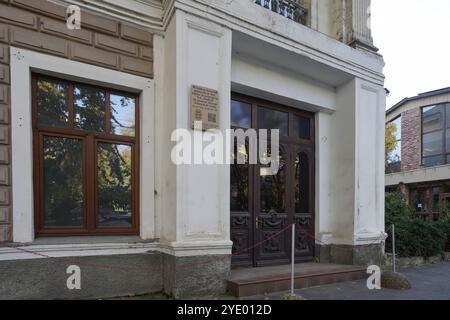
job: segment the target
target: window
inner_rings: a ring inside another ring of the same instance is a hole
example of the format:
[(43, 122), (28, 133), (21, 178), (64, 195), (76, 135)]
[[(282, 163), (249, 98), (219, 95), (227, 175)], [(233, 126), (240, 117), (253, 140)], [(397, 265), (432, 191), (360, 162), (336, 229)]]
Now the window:
[(392, 134), (391, 141), (395, 138), (395, 146), (391, 150), (387, 156), (387, 167), (386, 173), (390, 173), (399, 172), (401, 169), (401, 142), (402, 128), (401, 124), (402, 118), (399, 116), (388, 124), (386, 132), (387, 135)]
[(450, 164), (450, 104), (441, 104), (439, 105), (424, 107), (422, 110), (422, 162), (423, 166), (428, 167), (439, 165)]
[(36, 234), (43, 235), (124, 234), (138, 234), (137, 162), (138, 158), (138, 99), (136, 95), (94, 86), (34, 75), (33, 80), (33, 126), (34, 148), (35, 214)]

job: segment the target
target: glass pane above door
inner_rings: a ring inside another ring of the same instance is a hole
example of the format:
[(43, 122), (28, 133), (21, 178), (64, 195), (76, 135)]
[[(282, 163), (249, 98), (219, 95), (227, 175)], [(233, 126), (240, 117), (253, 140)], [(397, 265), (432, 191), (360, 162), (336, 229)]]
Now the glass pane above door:
[(280, 135), (288, 136), (289, 130), (288, 131), (289, 119), (289, 115), (287, 112), (283, 112), (263, 107), (258, 107), (258, 129), (280, 129)]
[(233, 127), (244, 128), (250, 128), (251, 126), (251, 106), (250, 104), (234, 100), (232, 100), (231, 103), (231, 126)]

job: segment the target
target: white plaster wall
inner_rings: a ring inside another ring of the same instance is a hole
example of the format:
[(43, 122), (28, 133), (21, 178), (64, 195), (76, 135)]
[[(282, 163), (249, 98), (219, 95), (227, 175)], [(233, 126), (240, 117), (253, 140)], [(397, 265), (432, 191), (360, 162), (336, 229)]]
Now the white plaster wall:
[[(233, 85), (233, 90), (242, 91), (248, 91), (248, 94), (252, 95), (256, 94), (261, 98), (278, 102), (313, 111), (321, 110), (327, 112), (334, 112), (336, 95), (334, 88), (297, 73), (260, 62), (254, 59), (244, 57), (237, 55), (233, 55), (231, 71), (231, 77)], [(256, 89), (260, 93), (255, 93)]]
[[(231, 253), (229, 218), (229, 167), (225, 165), (183, 165), (175, 166), (170, 160), (173, 143), (166, 143), (162, 148), (160, 160), (161, 175), (160, 184), (161, 193), (160, 198), (162, 214), (161, 241), (164, 250), (174, 255), (190, 255), (220, 253)], [(207, 20), (192, 16), (181, 11), (176, 11), (165, 37), (164, 50), (166, 54), (164, 58), (164, 96), (161, 108), (161, 118), (164, 123), (161, 127), (161, 136), (164, 141), (169, 142), (173, 129), (186, 129), (194, 133), (190, 126), (190, 92), (192, 85), (199, 85), (218, 90), (220, 110), (219, 119), (221, 131), (230, 128), (230, 90), (231, 54), (231, 31)], [(211, 134), (216, 137), (220, 132)]]
[(357, 243), (361, 241), (369, 241), (380, 237), (384, 230), (384, 158), (381, 157), (384, 151), (384, 121), (385, 99), (384, 88), (375, 86), (363, 81), (358, 80), (356, 84), (356, 146), (357, 150), (356, 154), (357, 192), (356, 196), (357, 206), (355, 226), (355, 240)]
[[(355, 174), (355, 105), (356, 97), (355, 80), (353, 80), (337, 89), (336, 112), (329, 118), (330, 130), (329, 142), (330, 146), (329, 158), (323, 159), (323, 166), (329, 165), (330, 180), (329, 181), (329, 207), (328, 215), (330, 230), (332, 234), (332, 243), (352, 244), (354, 225), (355, 199), (355, 183), (356, 179)], [(320, 214), (327, 214), (327, 212), (320, 212)]]

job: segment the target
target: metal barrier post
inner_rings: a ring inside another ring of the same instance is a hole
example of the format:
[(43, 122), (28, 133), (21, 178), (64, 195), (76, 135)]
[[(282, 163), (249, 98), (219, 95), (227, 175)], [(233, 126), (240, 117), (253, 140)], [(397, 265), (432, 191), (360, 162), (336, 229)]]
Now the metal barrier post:
[(295, 270), (295, 224), (296, 223), (292, 224), (292, 232), (291, 251), (291, 296), (293, 296), (295, 295), (294, 290), (295, 282), (294, 284)]
[(396, 258), (395, 241), (395, 226), (393, 223), (392, 228), (392, 248), (393, 266), (393, 271), (395, 274), (396, 270)]

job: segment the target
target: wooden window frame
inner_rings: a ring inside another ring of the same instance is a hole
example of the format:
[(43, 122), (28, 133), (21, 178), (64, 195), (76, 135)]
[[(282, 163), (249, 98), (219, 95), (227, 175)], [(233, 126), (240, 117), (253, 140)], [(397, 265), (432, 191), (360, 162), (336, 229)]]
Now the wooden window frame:
[[(139, 95), (119, 90), (52, 77), (33, 73), (32, 78), (32, 119), (33, 141), (33, 164), (34, 212), (35, 236), (58, 236), (111, 235), (139, 235), (140, 226), (139, 201), (139, 187), (140, 175), (139, 171), (140, 121)], [(44, 227), (43, 169), (42, 152), (42, 142), (43, 136), (62, 137), (83, 140), (83, 192), (84, 225), (80, 227)], [(99, 225), (97, 212), (98, 206), (97, 173), (97, 146), (99, 142), (128, 145), (132, 147), (132, 158), (131, 171), (132, 181), (131, 185), (132, 207), (132, 226), (127, 228), (113, 227), (103, 227)], [(39, 79), (61, 82), (67, 84), (67, 101), (69, 113), (68, 127), (60, 127), (38, 124), (37, 83)], [(96, 88), (105, 92), (105, 132), (93, 132), (74, 128), (74, 109), (73, 88), (77, 85)], [(118, 94), (135, 99), (135, 128), (134, 137), (117, 135), (110, 132), (111, 113), (110, 108), (110, 94)]]

